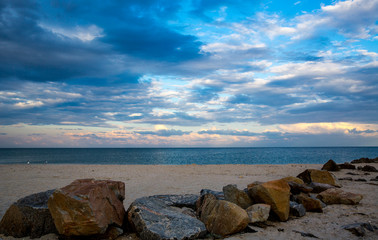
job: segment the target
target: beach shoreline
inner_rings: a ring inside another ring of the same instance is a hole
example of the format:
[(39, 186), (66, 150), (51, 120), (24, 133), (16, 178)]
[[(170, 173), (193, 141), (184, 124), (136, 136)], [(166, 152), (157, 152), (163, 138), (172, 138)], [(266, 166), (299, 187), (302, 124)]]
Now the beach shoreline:
[[(0, 165), (0, 191), (1, 195), (0, 206), (0, 218), (12, 203), (25, 196), (35, 193), (66, 186), (76, 179), (90, 178), (120, 181), (125, 182), (126, 197), (123, 203), (126, 209), (136, 199), (141, 197), (162, 194), (199, 194), (201, 189), (209, 189), (221, 191), (223, 186), (230, 184), (236, 184), (239, 189), (245, 189), (249, 183), (256, 181), (264, 182), (290, 176), (295, 176), (307, 169), (320, 169), (322, 164), (243, 165), (115, 165), (51, 164), (11, 164), (7, 165)], [(274, 222), (275, 228), (263, 229), (257, 233), (238, 234), (229, 239), (247, 239), (251, 237), (270, 239), (293, 239), (301, 239), (301, 235), (291, 230), (309, 232), (323, 239), (359, 239), (348, 231), (341, 228), (342, 225), (358, 222), (370, 222), (378, 227), (378, 220), (377, 216), (378, 208), (377, 200), (378, 194), (376, 182), (369, 180), (378, 176), (377, 172), (366, 175), (361, 170), (349, 170), (345, 169), (334, 173), (337, 178), (349, 177), (366, 179), (366, 182), (348, 181), (341, 181), (343, 190), (362, 194), (364, 198), (359, 205), (354, 206), (340, 205), (331, 205), (326, 207), (323, 213), (309, 213), (302, 218), (295, 219), (285, 222)], [(367, 233), (366, 239), (373, 239), (378, 236), (376, 229), (376, 233)], [(346, 173), (353, 171), (359, 176), (351, 176)], [(378, 168), (377, 162), (368, 165)], [(277, 228), (286, 229), (282, 232), (278, 232)], [(367, 164), (356, 164), (356, 166), (362, 166)]]

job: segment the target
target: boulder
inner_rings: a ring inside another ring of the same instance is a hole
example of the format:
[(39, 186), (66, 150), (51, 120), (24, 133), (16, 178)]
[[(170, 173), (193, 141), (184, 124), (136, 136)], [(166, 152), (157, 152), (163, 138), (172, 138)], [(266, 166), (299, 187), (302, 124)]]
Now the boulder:
[(313, 189), (311, 192), (314, 193), (319, 193), (332, 188), (336, 188), (335, 186), (327, 184), (314, 182), (311, 182), (311, 183), (307, 185)]
[(353, 164), (360, 163), (378, 163), (378, 157), (377, 157), (373, 159), (368, 158), (364, 158), (356, 159), (350, 162)]
[(321, 170), (332, 171), (339, 171), (340, 169), (338, 165), (331, 159), (325, 163), (321, 169)]
[(139, 237), (143, 240), (177, 239), (196, 239), (202, 237), (206, 232), (205, 224), (196, 218), (183, 213), (176, 208), (168, 205), (163, 201), (155, 197), (144, 197), (136, 200), (131, 204), (127, 212), (128, 220), (134, 230), (138, 233)]
[(335, 176), (329, 172), (324, 170), (308, 169), (298, 175), (297, 177), (301, 179), (306, 183), (310, 183), (313, 182), (329, 184), (337, 187), (341, 187), (340, 182), (339, 184)]
[(361, 166), (357, 168), (359, 169), (357, 170), (361, 170), (367, 172), (378, 172), (378, 171), (374, 166), (366, 165), (362, 167)]
[(48, 209), (47, 204), (49, 198), (54, 191), (55, 190), (49, 190), (49, 191), (33, 194), (20, 199), (16, 202), (12, 204), (6, 212), (2, 219), (0, 223), (0, 233), (8, 236), (12, 236), (18, 238), (29, 236), (32, 238), (38, 238), (44, 235), (57, 232), (51, 215)]
[(329, 189), (320, 193), (317, 197), (318, 198), (328, 205), (333, 204), (338, 204), (355, 205), (359, 203), (362, 199), (364, 197), (360, 194), (356, 194), (348, 192), (346, 192), (340, 189), (334, 188), (333, 189)]
[(290, 201), (290, 214), (297, 217), (302, 217), (306, 214), (306, 210), (304, 206), (303, 205), (293, 201)]
[(290, 190), (292, 194), (298, 194), (302, 192), (307, 193), (314, 191), (312, 190), (314, 189), (310, 187), (303, 184), (297, 184), (299, 183), (289, 181), (288, 183), (290, 187)]
[(245, 209), (252, 205), (253, 203), (252, 201), (246, 192), (238, 189), (236, 185), (235, 185), (229, 184), (231, 185), (224, 186), (223, 189), (224, 196), (225, 200), (233, 203), (239, 206), (244, 209)]
[(125, 197), (125, 186), (123, 182), (106, 180), (80, 179), (73, 182), (67, 186), (55, 191), (48, 201), (48, 206), (55, 223), (56, 228), (60, 234), (68, 236), (85, 236), (101, 234), (105, 233), (109, 225), (113, 224), (120, 227), (123, 223), (125, 212), (122, 201)]
[(302, 193), (295, 197), (297, 202), (303, 205), (307, 212), (323, 212), (321, 201), (317, 199), (312, 198), (309, 196), (305, 194)]
[(207, 229), (212, 234), (220, 237), (224, 237), (241, 231), (245, 229), (249, 222), (249, 217), (246, 211), (237, 205), (233, 203), (223, 200), (217, 200), (215, 196), (209, 194), (202, 197), (201, 202), (202, 203), (199, 210), (199, 217), (203, 223), (204, 222)]
[(262, 184), (256, 185), (248, 189), (249, 196), (257, 203), (264, 203), (270, 205), (273, 213), (282, 221), (286, 221), (289, 216), (290, 206), (289, 201), (290, 203), (290, 187), (287, 182), (281, 179), (282, 180), (277, 180), (266, 182)]
[(203, 189), (200, 191), (200, 195), (203, 196), (207, 194), (211, 194), (215, 196), (218, 200), (225, 200), (224, 193), (221, 191), (216, 191), (208, 189)]
[(285, 180), (287, 182), (294, 182), (298, 184), (304, 184), (304, 181), (301, 179), (297, 177), (290, 176), (288, 177), (282, 178), (282, 180)]
[(346, 162), (342, 164), (338, 164), (339, 168), (342, 169), (356, 169), (356, 166), (351, 164), (347, 162)]
[(150, 198), (155, 198), (160, 200), (164, 202), (166, 205), (181, 208), (185, 208), (183, 207), (194, 209), (196, 208), (196, 203), (200, 196), (199, 195), (191, 194), (185, 194), (183, 195), (158, 195), (150, 196)]
[(264, 222), (268, 220), (271, 207), (267, 204), (254, 204), (246, 209), (247, 213), (249, 217), (249, 222), (252, 223), (260, 222)]

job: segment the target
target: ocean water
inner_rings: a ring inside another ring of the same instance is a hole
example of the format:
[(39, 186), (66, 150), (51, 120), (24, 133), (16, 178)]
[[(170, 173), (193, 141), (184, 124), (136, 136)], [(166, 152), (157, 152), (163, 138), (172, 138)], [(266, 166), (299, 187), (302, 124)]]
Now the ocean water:
[(197, 164), (265, 164), (322, 164), (331, 159), (339, 163), (349, 162), (362, 157), (374, 158), (378, 156), (378, 147), (281, 147), (266, 147), (264, 148), (20, 148), (0, 148), (0, 164), (26, 164), (28, 161), (31, 164), (134, 164), (155, 164), (174, 165)]

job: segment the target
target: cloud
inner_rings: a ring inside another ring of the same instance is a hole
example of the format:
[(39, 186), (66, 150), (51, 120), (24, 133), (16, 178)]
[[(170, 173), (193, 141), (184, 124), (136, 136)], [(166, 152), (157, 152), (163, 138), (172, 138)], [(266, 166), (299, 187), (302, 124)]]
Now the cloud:
[(159, 129), (161, 130), (153, 131), (135, 131), (135, 133), (143, 135), (154, 135), (162, 137), (178, 136), (187, 135), (185, 134), (190, 134), (190, 131), (184, 131), (172, 129)]
[(203, 131), (199, 131), (198, 134), (213, 134), (220, 135), (237, 136), (255, 136), (259, 135), (259, 134), (247, 131), (233, 130), (201, 130)]

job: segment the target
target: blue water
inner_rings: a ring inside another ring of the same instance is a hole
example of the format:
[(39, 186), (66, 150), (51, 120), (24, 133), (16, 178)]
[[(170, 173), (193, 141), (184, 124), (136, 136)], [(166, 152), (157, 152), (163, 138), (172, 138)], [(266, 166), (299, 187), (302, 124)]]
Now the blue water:
[(29, 161), (32, 164), (39, 164), (43, 163), (54, 164), (165, 164), (172, 165), (195, 164), (288, 164), (292, 163), (303, 164), (307, 163), (314, 164), (322, 164), (331, 159), (339, 163), (347, 162), (363, 157), (374, 158), (378, 156), (378, 147), (310, 147), (280, 148), (271, 148), (268, 147), (264, 148), (33, 148), (27, 149), (23, 148), (19, 149), (15, 148), (12, 149), (0, 148), (0, 164), (24, 164)]

